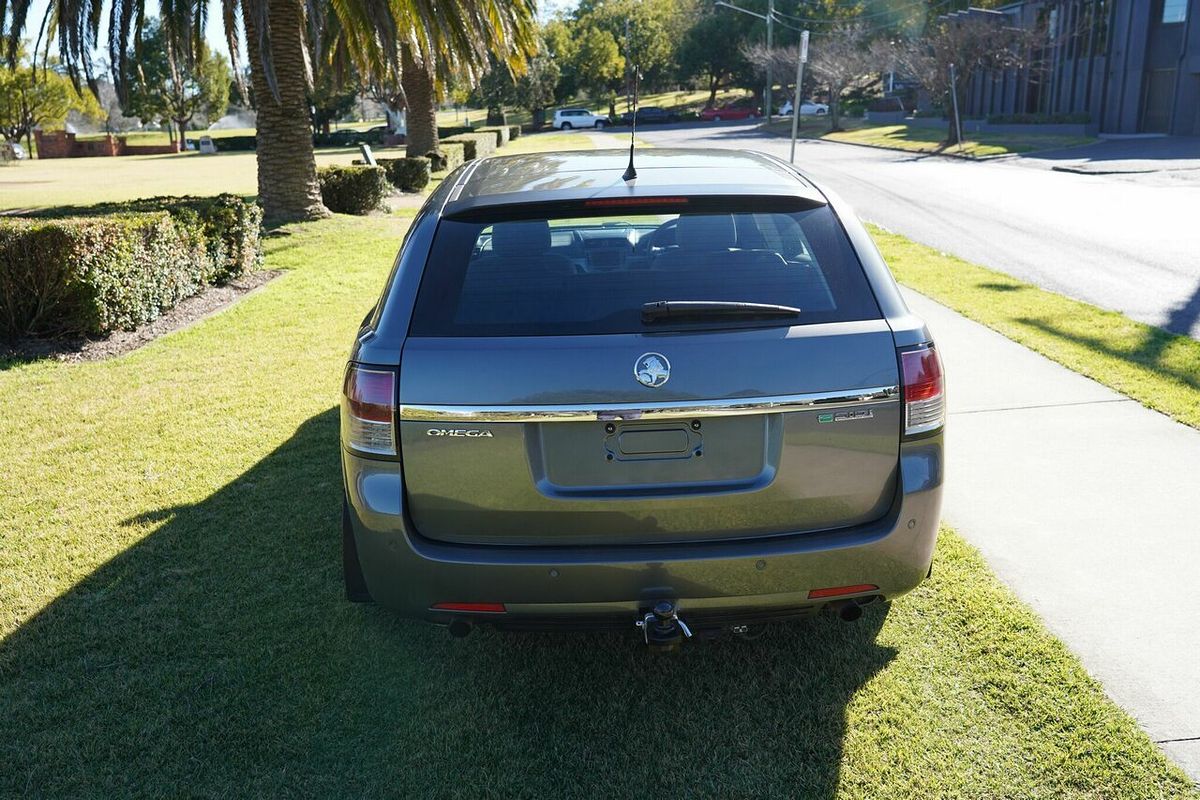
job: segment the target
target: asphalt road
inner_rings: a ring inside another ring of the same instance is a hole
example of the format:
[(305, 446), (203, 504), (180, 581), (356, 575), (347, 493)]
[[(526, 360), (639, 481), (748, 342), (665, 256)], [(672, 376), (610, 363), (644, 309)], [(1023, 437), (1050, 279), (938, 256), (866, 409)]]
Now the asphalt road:
[[(972, 162), (802, 139), (797, 145), (796, 163), (807, 173), (847, 199), (865, 219), (939, 249), (1098, 306), (1122, 312), (1135, 319), (1200, 339), (1200, 180), (1168, 182), (1131, 175), (1085, 175), (1051, 171), (1051, 161), (1030, 159)], [(789, 140), (756, 132), (753, 123), (704, 123), (639, 129), (638, 137), (657, 147), (724, 147), (760, 150), (788, 158)], [(620, 144), (617, 131), (602, 136)]]

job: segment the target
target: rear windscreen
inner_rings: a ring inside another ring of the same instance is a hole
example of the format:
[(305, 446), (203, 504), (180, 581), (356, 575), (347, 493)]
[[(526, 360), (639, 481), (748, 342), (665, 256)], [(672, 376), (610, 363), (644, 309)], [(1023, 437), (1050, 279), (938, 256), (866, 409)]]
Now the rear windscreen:
[[(417, 336), (490, 336), (630, 333), (701, 328), (807, 324), (875, 319), (881, 316), (857, 258), (829, 207), (782, 213), (631, 214), (508, 221), (443, 220), (439, 225), (417, 299), (411, 333)], [(643, 320), (643, 305), (662, 301), (703, 301), (787, 305), (801, 310), (795, 317), (770, 319)]]

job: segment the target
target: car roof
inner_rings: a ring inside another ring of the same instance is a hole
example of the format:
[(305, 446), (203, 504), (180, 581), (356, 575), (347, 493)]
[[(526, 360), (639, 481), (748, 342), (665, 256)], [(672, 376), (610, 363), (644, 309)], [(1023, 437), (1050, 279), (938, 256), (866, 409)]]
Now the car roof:
[(630, 156), (627, 149), (554, 152), (489, 157), (468, 165), (456, 182), (442, 213), (449, 216), (485, 209), (540, 203), (615, 198), (659, 197), (665, 194), (693, 197), (748, 196), (801, 198), (815, 205), (825, 205), (826, 199), (816, 187), (782, 161), (760, 152), (725, 149), (684, 149), (656, 148), (635, 151), (636, 180), (628, 184), (622, 178)]

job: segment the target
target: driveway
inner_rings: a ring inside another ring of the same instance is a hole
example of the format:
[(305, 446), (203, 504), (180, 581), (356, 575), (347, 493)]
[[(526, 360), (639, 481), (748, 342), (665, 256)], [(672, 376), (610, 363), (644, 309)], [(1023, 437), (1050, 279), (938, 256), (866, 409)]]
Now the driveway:
[[(1200, 183), (1169, 186), (1131, 182), (1127, 176), (1079, 175), (1049, 170), (1055, 162), (1046, 156), (1038, 169), (1022, 168), (1025, 158), (986, 162), (969, 162), (804, 139), (797, 144), (797, 165), (851, 202), (862, 217), (916, 240), (1049, 289), (1172, 331), (1200, 339)], [(638, 136), (654, 146), (745, 148), (788, 157), (789, 140), (756, 132), (753, 122), (693, 124), (639, 128)], [(628, 133), (617, 130), (596, 137), (615, 146), (625, 144)], [(1156, 140), (1114, 143), (1111, 149), (1127, 153)]]
[(1042, 168), (1085, 175), (1114, 175), (1146, 185), (1200, 185), (1200, 137), (1139, 137), (1103, 140), (1089, 145), (1058, 150), (1043, 151), (1013, 160), (1014, 165)]

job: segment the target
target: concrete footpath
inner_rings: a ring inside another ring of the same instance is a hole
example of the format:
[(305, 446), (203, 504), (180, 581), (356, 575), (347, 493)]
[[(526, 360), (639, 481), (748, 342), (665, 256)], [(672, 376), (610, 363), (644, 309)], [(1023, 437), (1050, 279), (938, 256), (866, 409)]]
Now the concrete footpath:
[(1060, 366), (922, 296), (905, 291), (910, 307), (927, 321), (944, 356), (949, 392), (948, 465), (944, 519), (981, 550), (1001, 579), (1034, 608), (1106, 690), (1194, 780), (1200, 781), (1200, 433)]

